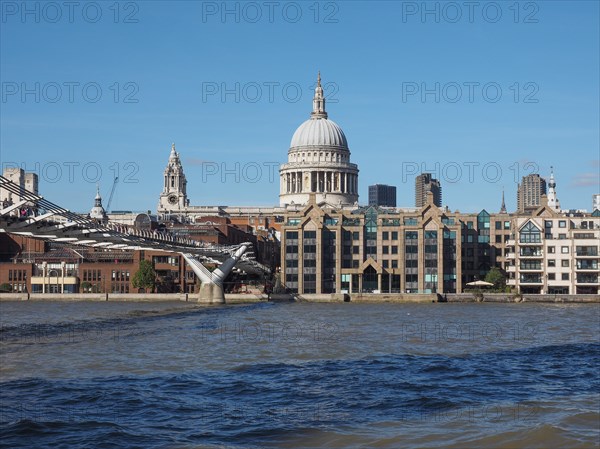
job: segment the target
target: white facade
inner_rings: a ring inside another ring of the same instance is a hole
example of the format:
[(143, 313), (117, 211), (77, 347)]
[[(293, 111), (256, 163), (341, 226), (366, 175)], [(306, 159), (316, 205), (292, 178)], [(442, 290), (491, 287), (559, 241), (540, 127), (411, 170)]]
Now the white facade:
[(300, 125), (293, 135), (288, 153), (288, 162), (280, 166), (280, 206), (285, 207), (308, 204), (310, 193), (315, 193), (317, 203), (325, 202), (335, 206), (345, 206), (357, 204), (358, 200), (358, 166), (350, 162), (350, 153), (346, 137), (341, 128), (334, 122), (328, 119), (328, 115), (325, 109), (325, 101), (319, 73), (317, 85), (313, 100), (313, 110), (309, 119)]
[[(184, 172), (179, 152), (175, 150), (175, 144), (172, 144), (170, 155), (163, 177), (163, 189), (159, 198), (157, 213), (160, 218), (174, 217), (184, 222), (193, 222), (200, 217), (209, 216), (265, 216), (280, 215), (284, 213), (285, 209), (278, 207), (240, 206), (190, 206), (190, 201), (187, 196), (187, 182)], [(138, 218), (139, 214), (130, 214), (126, 217), (116, 214), (110, 214), (111, 221), (128, 223)]]
[(547, 192), (548, 207), (549, 207), (556, 211), (560, 211), (560, 203), (556, 191), (556, 184), (552, 166), (551, 171), (550, 179), (548, 185), (548, 194)]
[(508, 283), (522, 293), (573, 294), (600, 294), (600, 258), (599, 254), (600, 230), (600, 217), (587, 216), (579, 217), (549, 213), (542, 216), (516, 217), (513, 223), (515, 234), (508, 244), (510, 252), (506, 257), (515, 263), (507, 270), (510, 276)]
[[(3, 176), (20, 187), (36, 194), (38, 194), (38, 174), (31, 172), (25, 172), (23, 169), (14, 167), (6, 167), (3, 172)], [(9, 203), (18, 203), (22, 198), (15, 195), (6, 189), (0, 188), (0, 205), (5, 201)]]
[(107, 221), (107, 216), (105, 211), (102, 205), (102, 201), (99, 189), (99, 186), (97, 186), (97, 193), (96, 193), (94, 205), (91, 210), (89, 214), (90, 218), (103, 221)]
[(158, 209), (157, 210), (159, 214), (184, 212), (189, 205), (189, 201), (187, 198), (187, 183), (179, 155), (175, 148), (175, 144), (173, 142), (167, 166), (164, 172), (163, 185), (163, 189), (159, 199)]

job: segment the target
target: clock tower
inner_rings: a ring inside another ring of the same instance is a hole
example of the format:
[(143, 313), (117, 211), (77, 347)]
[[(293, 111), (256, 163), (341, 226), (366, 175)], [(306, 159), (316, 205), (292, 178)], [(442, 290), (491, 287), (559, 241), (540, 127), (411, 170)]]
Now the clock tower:
[(189, 202), (186, 191), (187, 182), (183, 170), (179, 154), (175, 149), (175, 145), (173, 142), (167, 166), (164, 172), (163, 186), (163, 190), (159, 198), (158, 213), (172, 213), (183, 212), (189, 206)]

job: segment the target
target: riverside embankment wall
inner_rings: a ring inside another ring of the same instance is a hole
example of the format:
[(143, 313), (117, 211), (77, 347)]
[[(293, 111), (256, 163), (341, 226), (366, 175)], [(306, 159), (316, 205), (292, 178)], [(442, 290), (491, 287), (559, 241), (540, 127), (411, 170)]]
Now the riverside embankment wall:
[[(455, 303), (478, 302), (501, 303), (600, 303), (600, 295), (566, 295), (562, 294), (540, 295), (527, 295), (517, 296), (510, 294), (484, 293), (482, 297), (472, 293), (448, 294), (444, 295), (432, 294), (366, 294), (351, 293), (353, 294), (285, 294), (268, 296), (259, 294), (225, 294), (226, 303), (233, 304), (251, 303), (270, 300), (284, 302), (288, 301), (309, 302), (344, 302), (367, 303), (387, 302), (402, 303), (421, 303), (442, 302)], [(178, 301), (197, 302), (198, 294), (174, 293), (131, 293), (127, 294), (117, 293), (88, 293), (72, 294), (28, 293), (0, 293), (0, 301), (111, 301), (115, 302), (134, 301), (149, 301), (153, 302), (170, 301)]]

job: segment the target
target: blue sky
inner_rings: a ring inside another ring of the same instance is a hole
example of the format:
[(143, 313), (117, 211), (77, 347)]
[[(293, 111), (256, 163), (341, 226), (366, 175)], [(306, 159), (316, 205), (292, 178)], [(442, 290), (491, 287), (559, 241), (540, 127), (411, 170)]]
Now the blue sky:
[(309, 116), (316, 73), (320, 69), (329, 99), (327, 112), (346, 132), (354, 162), (360, 167), (359, 183), (361, 203), (367, 202), (367, 185), (384, 182), (398, 187), (398, 206), (413, 206), (415, 173), (432, 170), (443, 183), (443, 204), (460, 211), (499, 210), (503, 187), (509, 210), (515, 210), (517, 182), (524, 175), (535, 171), (546, 177), (554, 165), (559, 199), (565, 208), (591, 209), (591, 195), (599, 192), (599, 78), (599, 2), (475, 2), (472, 10), (462, 2), (228, 2), (224, 12), (223, 2), (119, 2), (81, 2), (71, 10), (59, 2), (21, 2), (3, 2), (0, 37), (1, 114), (0, 161), (4, 167), (18, 165), (40, 174), (40, 192), (47, 198), (78, 212), (91, 209), (97, 181), (106, 198), (117, 169), (120, 177), (111, 209), (155, 211), (171, 143), (176, 142), (188, 180), (188, 194), (192, 205), (277, 205), (279, 190), (278, 176), (269, 176), (276, 164), (285, 162), (292, 133)]

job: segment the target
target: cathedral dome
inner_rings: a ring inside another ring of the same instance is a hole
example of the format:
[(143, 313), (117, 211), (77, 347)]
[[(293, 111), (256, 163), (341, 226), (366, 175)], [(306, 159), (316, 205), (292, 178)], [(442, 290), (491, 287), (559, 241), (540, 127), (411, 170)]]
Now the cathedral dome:
[(348, 146), (346, 136), (340, 127), (334, 122), (325, 118), (310, 117), (310, 119), (301, 124), (295, 132), (291, 141), (290, 148), (313, 146), (325, 146), (348, 150)]
[(326, 101), (321, 83), (321, 78), (319, 73), (313, 99), (313, 109), (308, 120), (301, 124), (293, 135), (288, 153), (288, 162), (280, 166), (280, 206), (307, 204), (312, 195), (318, 204), (324, 202), (337, 206), (358, 204), (358, 166), (350, 162), (350, 152), (345, 134), (337, 124), (329, 119), (325, 107)]

